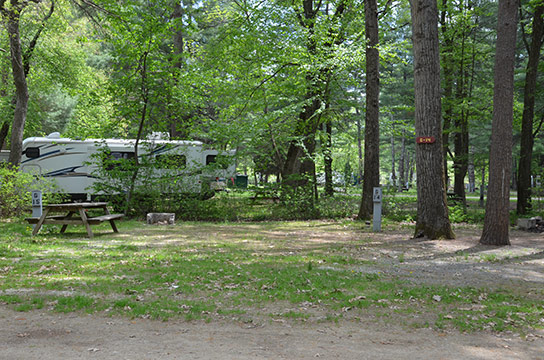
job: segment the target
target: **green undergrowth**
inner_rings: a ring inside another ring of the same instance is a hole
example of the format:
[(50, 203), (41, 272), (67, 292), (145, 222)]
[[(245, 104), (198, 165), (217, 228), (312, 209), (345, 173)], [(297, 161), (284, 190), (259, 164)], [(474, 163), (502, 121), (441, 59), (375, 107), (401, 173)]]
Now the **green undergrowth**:
[(409, 326), (453, 327), (463, 331), (487, 330), (524, 332), (543, 327), (544, 304), (540, 297), (503, 290), (488, 290), (465, 287), (453, 288), (442, 286), (414, 285), (376, 271), (370, 272), (361, 270), (380, 266), (379, 261), (361, 257), (361, 248), (373, 239), (359, 225), (337, 222), (208, 223), (186, 223), (174, 226), (152, 227), (135, 222), (119, 222), (120, 234), (112, 234), (106, 225), (95, 227), (95, 239), (86, 239), (83, 232), (61, 235), (51, 232), (31, 238), (29, 228), (16, 222), (0, 222), (3, 237), (0, 243), (0, 302), (20, 311), (39, 309), (60, 312), (77, 312), (112, 314), (158, 319), (181, 318), (192, 320), (232, 319), (246, 321), (258, 319), (301, 321), (331, 321), (373, 317), (380, 321), (402, 322)]

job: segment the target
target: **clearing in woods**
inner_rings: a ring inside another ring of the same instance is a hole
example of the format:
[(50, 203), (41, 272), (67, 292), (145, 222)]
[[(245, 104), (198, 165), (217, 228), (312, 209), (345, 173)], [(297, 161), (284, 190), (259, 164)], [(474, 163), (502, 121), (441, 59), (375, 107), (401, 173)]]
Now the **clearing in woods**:
[[(544, 301), (544, 235), (512, 230), (512, 246), (499, 248), (478, 246), (480, 228), (466, 225), (456, 227), (457, 239), (449, 241), (410, 239), (411, 229), (403, 225), (387, 226), (382, 233), (374, 234), (366, 226), (335, 222), (261, 223), (230, 224), (188, 223), (165, 227), (149, 227), (127, 222), (121, 224), (121, 234), (98, 234), (94, 239), (86, 239), (82, 233), (61, 236), (54, 234), (44, 235), (26, 250), (27, 256), (11, 256), (6, 250), (2, 259), (0, 306), (0, 359), (276, 359), (342, 358), (350, 359), (542, 359), (544, 352)], [(97, 271), (105, 277), (118, 278), (117, 285), (93, 285), (89, 272), (80, 269), (92, 263), (100, 269), (105, 259), (113, 259), (107, 266), (113, 273)], [(77, 297), (79, 293), (95, 300), (78, 310), (60, 306), (65, 298)], [(67, 257), (53, 265), (47, 261), (61, 253), (79, 258), (71, 269)], [(38, 285), (46, 276), (56, 278), (55, 287)], [(161, 313), (170, 303), (184, 311)], [(42, 306), (31, 306), (42, 296), (45, 300)], [(194, 266), (202, 268), (202, 274), (190, 273)], [(11, 239), (12, 245), (28, 241), (24, 239)], [(135, 279), (148, 279), (140, 287)], [(281, 278), (286, 269), (291, 280)], [(165, 251), (179, 251), (169, 258)], [(199, 301), (207, 303), (205, 307), (194, 305)], [(115, 255), (107, 249), (123, 250)], [(136, 262), (140, 256), (149, 262)], [(179, 273), (176, 281), (170, 271)], [(84, 249), (95, 252), (92, 257)]]

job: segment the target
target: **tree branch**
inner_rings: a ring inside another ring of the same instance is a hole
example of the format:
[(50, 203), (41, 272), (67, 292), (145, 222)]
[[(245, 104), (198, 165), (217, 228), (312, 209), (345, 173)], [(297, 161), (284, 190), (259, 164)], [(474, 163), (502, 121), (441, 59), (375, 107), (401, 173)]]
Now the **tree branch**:
[(543, 114), (540, 120), (536, 130), (533, 133), (533, 138), (535, 138), (539, 132), (544, 122), (544, 114)]
[(23, 64), (25, 76), (29, 76), (28, 75), (30, 68), (30, 60), (39, 38), (46, 25), (46, 23), (51, 17), (54, 11), (55, 5), (55, 0), (52, 0), (50, 9), (47, 15), (43, 19), (41, 24), (30, 43), (28, 48), (23, 54)]
[(240, 116), (245, 110), (248, 107), (249, 99), (251, 99), (257, 91), (259, 89), (267, 82), (276, 76), (285, 68), (289, 66), (295, 66), (299, 64), (293, 63), (286, 63), (288, 64), (284, 64), (271, 75), (262, 80), (251, 92), (248, 99), (241, 110), (237, 114), (236, 118)]
[(528, 53), (530, 52), (530, 45), (527, 38), (527, 34), (525, 29), (525, 25), (523, 20), (523, 16), (522, 5), (520, 1), (519, 6), (519, 21), (521, 28), (522, 39)]
[(394, 0), (388, 0), (387, 3), (386, 3), (383, 11), (379, 11), (378, 14), (378, 20), (381, 20), (383, 16), (384, 16), (388, 13), (389, 9), (390, 8), (393, 1)]

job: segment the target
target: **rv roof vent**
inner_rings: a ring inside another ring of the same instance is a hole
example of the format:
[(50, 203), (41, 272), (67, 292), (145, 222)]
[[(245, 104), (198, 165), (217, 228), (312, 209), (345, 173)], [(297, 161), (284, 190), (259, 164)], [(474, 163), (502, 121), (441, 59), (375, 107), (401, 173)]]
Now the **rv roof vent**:
[(59, 132), (52, 132), (54, 133), (49, 133), (51, 134), (47, 135), (47, 139), (48, 138), (60, 139), (61, 137)]

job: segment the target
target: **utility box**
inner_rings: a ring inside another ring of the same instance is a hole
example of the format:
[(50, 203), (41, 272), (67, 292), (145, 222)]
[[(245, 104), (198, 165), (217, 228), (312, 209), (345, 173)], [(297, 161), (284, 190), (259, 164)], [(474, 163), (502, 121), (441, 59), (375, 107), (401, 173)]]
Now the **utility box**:
[(246, 175), (236, 175), (234, 181), (234, 186), (237, 188), (243, 189), (247, 189), (248, 185), (248, 176)]

